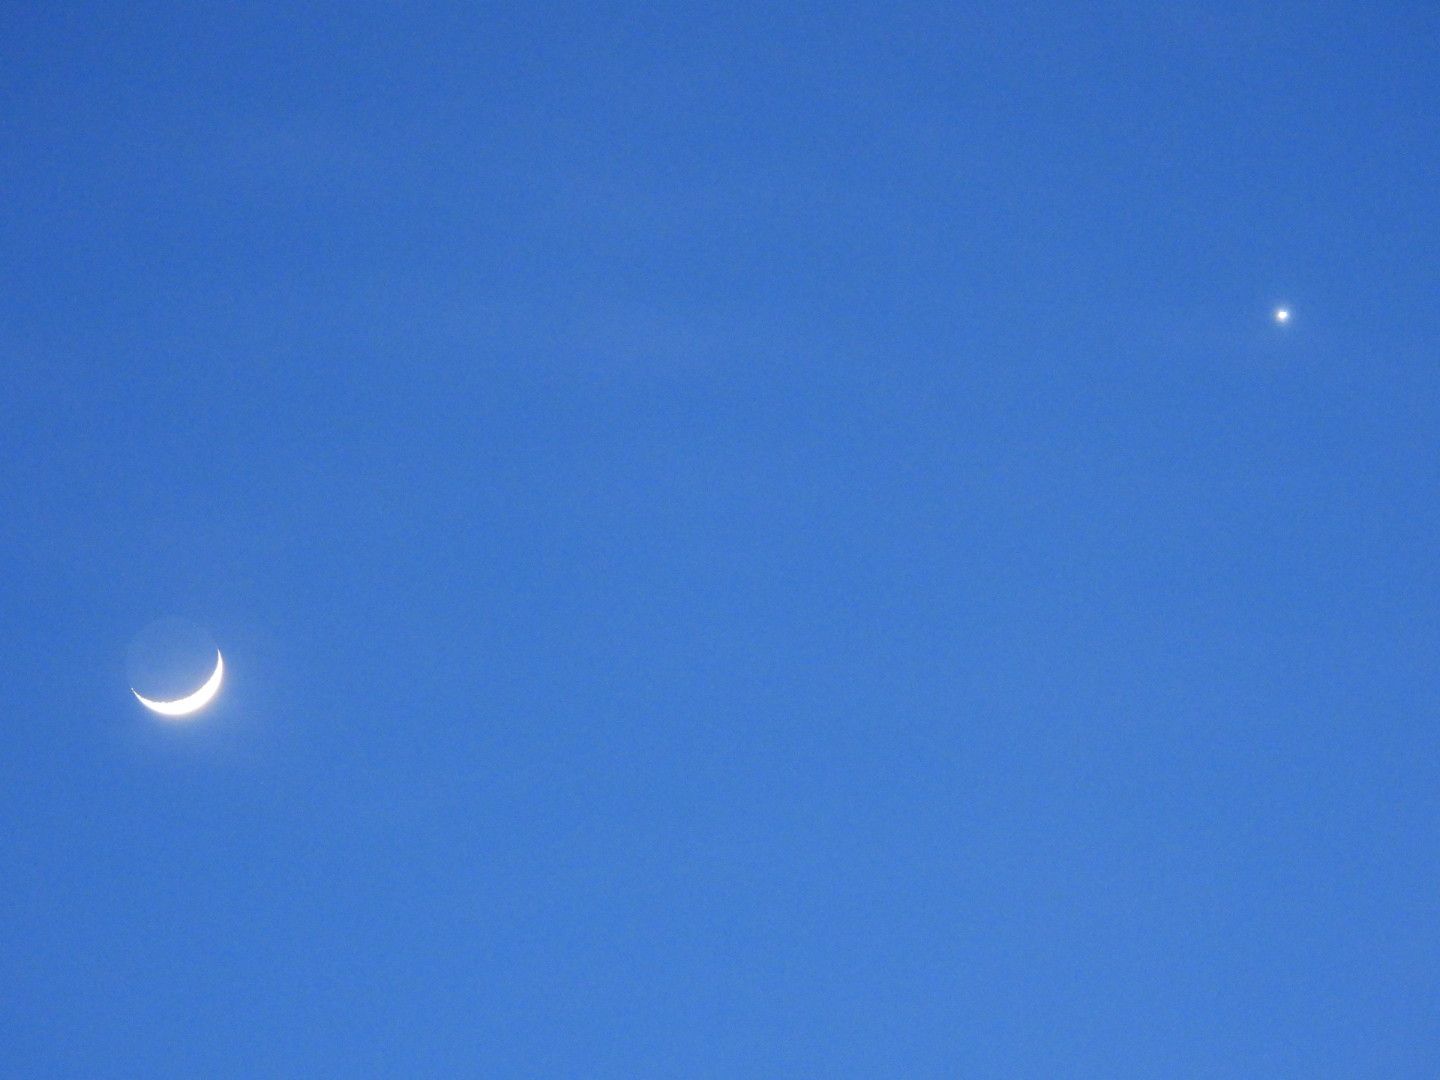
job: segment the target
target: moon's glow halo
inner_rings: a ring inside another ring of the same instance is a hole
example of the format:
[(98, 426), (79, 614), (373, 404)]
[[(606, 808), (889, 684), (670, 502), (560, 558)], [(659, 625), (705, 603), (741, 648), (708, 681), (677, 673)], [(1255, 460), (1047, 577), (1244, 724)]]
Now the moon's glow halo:
[(185, 697), (168, 701), (159, 701), (146, 698), (132, 688), (132, 692), (139, 702), (148, 709), (163, 716), (174, 717), (186, 716), (199, 710), (209, 703), (216, 695), (220, 688), (224, 672), (223, 658), (217, 648), (216, 653), (216, 664), (213, 672), (204, 684), (198, 689)]

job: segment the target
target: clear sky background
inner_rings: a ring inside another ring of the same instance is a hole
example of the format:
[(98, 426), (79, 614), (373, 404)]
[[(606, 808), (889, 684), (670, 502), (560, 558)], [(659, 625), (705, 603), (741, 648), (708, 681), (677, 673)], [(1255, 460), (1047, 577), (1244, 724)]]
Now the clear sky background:
[[(0, 688), (0, 1076), (1416, 1077), (1440, 1076), (1440, 578), (1437, 574), (1440, 293), (1440, 18), (1433, 3), (1078, 5), (523, 4), (7, 4), (0, 16)], [(222, 696), (193, 724), (160, 722), (129, 696), (125, 649), (154, 618), (200, 623), (229, 662)]]

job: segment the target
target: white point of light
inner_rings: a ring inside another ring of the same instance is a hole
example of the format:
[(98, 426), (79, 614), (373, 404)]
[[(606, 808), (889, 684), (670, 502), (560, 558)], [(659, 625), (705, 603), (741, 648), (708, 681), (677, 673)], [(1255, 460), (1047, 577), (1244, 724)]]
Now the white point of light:
[(1275, 310), (1274, 317), (1276, 322), (1283, 325), (1289, 321), (1291, 316), (1291, 311), (1287, 308), (1282, 307)]
[(212, 674), (200, 688), (186, 697), (169, 701), (157, 701), (146, 698), (132, 688), (132, 692), (142, 705), (160, 715), (172, 717), (184, 716), (195, 712), (207, 705), (218, 693), (223, 677), (224, 669), (223, 658), (217, 648), (216, 666)]

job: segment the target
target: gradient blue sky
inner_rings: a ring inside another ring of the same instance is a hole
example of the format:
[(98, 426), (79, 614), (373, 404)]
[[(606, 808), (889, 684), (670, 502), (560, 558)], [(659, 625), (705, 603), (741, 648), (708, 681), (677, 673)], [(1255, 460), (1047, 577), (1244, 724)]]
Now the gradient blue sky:
[[(0, 566), (0, 829), (0, 1076), (1433, 1077), (1440, 1074), (1440, 578), (1437, 573), (1440, 292), (1440, 15), (1433, 4), (926, 5), (8, 4), (0, 15)], [(228, 686), (201, 721), (167, 727), (128, 696), (125, 649), (148, 622), (193, 618), (226, 650)]]

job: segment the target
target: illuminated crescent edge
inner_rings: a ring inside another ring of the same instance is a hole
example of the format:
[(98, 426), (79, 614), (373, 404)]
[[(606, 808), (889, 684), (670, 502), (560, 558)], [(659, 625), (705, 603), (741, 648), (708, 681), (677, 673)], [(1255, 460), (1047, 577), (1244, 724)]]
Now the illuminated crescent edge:
[(223, 658), (217, 648), (216, 666), (212, 674), (200, 688), (185, 697), (169, 701), (157, 701), (146, 698), (132, 688), (132, 692), (141, 704), (152, 711), (161, 715), (174, 717), (187, 715), (199, 710), (209, 703), (218, 692), (223, 678), (224, 670)]

